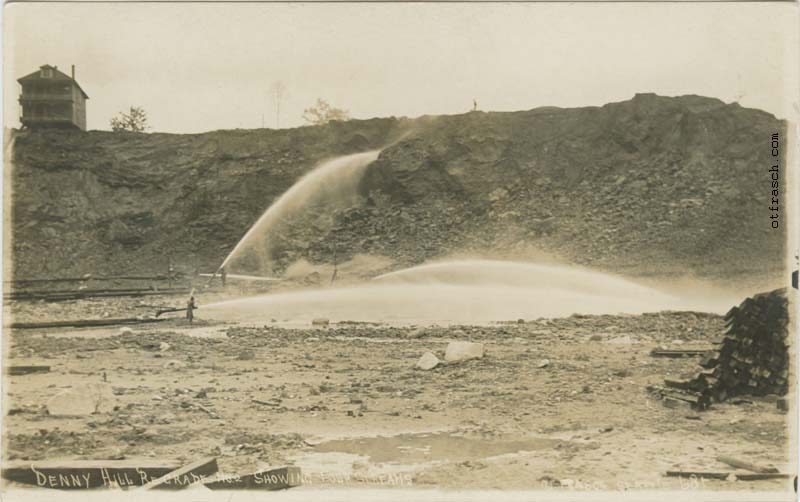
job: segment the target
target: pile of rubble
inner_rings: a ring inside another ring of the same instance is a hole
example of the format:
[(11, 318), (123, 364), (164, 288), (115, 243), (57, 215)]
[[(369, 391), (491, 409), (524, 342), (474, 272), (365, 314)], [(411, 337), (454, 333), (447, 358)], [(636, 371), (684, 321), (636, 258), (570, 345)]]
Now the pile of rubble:
[(781, 289), (747, 298), (738, 307), (734, 307), (726, 314), (727, 332), (718, 350), (709, 353), (700, 363), (705, 370), (689, 381), (677, 381), (665, 380), (666, 389), (657, 389), (662, 397), (688, 402), (696, 409), (705, 409), (714, 401), (720, 402), (732, 396), (747, 395), (785, 395), (788, 390), (789, 367), (787, 341), (789, 324), (787, 290)]

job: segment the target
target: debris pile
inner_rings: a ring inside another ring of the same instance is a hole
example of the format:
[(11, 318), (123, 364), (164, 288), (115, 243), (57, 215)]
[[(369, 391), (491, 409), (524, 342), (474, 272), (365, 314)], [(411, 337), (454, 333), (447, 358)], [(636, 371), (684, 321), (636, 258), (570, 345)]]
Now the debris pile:
[(726, 334), (718, 350), (710, 352), (699, 364), (706, 369), (689, 381), (677, 381), (665, 380), (666, 389), (658, 389), (662, 397), (688, 402), (696, 409), (706, 409), (714, 401), (720, 402), (730, 397), (740, 395), (754, 395), (761, 396), (770, 394), (785, 395), (788, 390), (788, 353), (787, 342), (789, 318), (787, 293), (786, 289), (780, 289), (745, 299), (738, 307), (733, 307), (725, 316), (727, 327)]

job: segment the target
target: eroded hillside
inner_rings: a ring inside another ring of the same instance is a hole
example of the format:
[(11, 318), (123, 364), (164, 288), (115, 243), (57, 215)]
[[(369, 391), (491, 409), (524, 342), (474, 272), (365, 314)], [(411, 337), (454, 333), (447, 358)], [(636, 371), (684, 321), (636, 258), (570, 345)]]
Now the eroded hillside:
[(274, 256), (276, 272), (301, 258), (318, 263), (345, 259), (358, 253), (391, 257), (398, 266), (451, 255), (514, 256), (545, 254), (567, 261), (637, 276), (697, 276), (719, 280), (743, 279), (767, 282), (781, 275), (784, 234), (769, 227), (770, 135), (784, 132), (784, 123), (764, 112), (697, 96), (672, 98), (641, 94), (628, 101), (603, 106), (571, 109), (545, 108), (509, 113), (474, 112), (455, 116), (366, 120), (287, 130), (235, 130), (192, 135), (46, 132), (19, 132), (14, 145), (12, 178), (14, 274), (21, 277), (164, 270), (171, 256), (180, 271), (213, 270), (270, 203), (319, 162), (339, 155), (384, 148), (360, 184), (361, 204), (330, 214), (322, 210), (288, 225), (281, 234), (280, 251)]

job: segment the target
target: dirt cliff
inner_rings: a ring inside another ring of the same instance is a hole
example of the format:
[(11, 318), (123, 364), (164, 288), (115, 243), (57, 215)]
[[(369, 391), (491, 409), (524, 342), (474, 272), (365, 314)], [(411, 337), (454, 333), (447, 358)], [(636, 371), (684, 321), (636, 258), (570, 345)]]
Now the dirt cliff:
[(542, 253), (567, 261), (632, 275), (664, 277), (688, 274), (715, 279), (774, 280), (782, 274), (786, 219), (777, 231), (769, 227), (771, 134), (784, 134), (785, 123), (767, 113), (699, 96), (667, 97), (641, 93), (629, 101), (575, 109), (544, 108), (510, 113), (471, 112), (464, 115), (354, 121), (286, 130), (234, 130), (193, 135), (47, 132), (16, 132), (11, 173), (14, 274), (20, 278), (120, 271), (164, 271), (171, 256), (181, 271), (214, 269), (272, 201), (321, 161), (339, 155), (384, 148), (361, 182), (362, 203), (332, 215), (333, 225), (315, 225), (314, 215), (286, 229), (276, 263), (279, 271), (301, 257), (313, 262), (330, 262), (334, 246), (339, 260), (361, 253), (390, 256), (398, 266), (456, 254), (520, 256)]

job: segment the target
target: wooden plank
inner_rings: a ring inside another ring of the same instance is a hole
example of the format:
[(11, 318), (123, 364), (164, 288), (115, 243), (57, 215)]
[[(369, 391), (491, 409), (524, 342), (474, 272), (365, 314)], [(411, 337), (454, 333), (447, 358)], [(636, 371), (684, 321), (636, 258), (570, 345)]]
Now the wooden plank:
[(664, 382), (665, 386), (669, 388), (684, 390), (689, 390), (691, 387), (691, 381), (680, 381), (665, 379)]
[(759, 465), (749, 462), (731, 457), (729, 456), (721, 455), (716, 457), (717, 460), (732, 467), (743, 469), (753, 472), (760, 473), (779, 473), (778, 469), (772, 466), (767, 466)]
[(136, 324), (162, 322), (169, 319), (149, 319), (127, 318), (119, 318), (115, 319), (101, 319), (79, 320), (64, 321), (42, 322), (13, 322), (7, 326), (12, 329), (38, 329), (47, 328), (70, 327), (107, 326), (130, 324)]
[(653, 357), (662, 357), (675, 358), (699, 356), (705, 355), (715, 349), (709, 348), (707, 349), (654, 349), (649, 353)]
[[(46, 283), (73, 282), (99, 281), (120, 280), (152, 280), (163, 281), (170, 280), (170, 277), (166, 275), (142, 276), (133, 275), (109, 276), (97, 276), (87, 275), (87, 276), (67, 278), (42, 278), (20, 279), (5, 280), (4, 283), (16, 283), (25, 284)], [(174, 280), (184, 277), (186, 275), (178, 272), (171, 278)]]
[(179, 462), (173, 461), (133, 460), (133, 459), (118, 461), (106, 460), (35, 462), (5, 462), (1, 472), (4, 479), (18, 483), (45, 488), (68, 490), (120, 487), (141, 486), (181, 467)]
[(23, 283), (27, 284), (40, 283), (48, 283), (71, 282), (80, 282), (92, 280), (92, 276), (85, 276), (83, 277), (61, 278), (42, 278), (20, 279), (6, 280), (2, 282), (7, 283)]
[(216, 458), (209, 456), (168, 473), (152, 481), (141, 487), (142, 490), (162, 489), (165, 490), (180, 490), (196, 483), (201, 483), (213, 474), (217, 473), (218, 469)]
[[(80, 294), (111, 293), (129, 293), (155, 291), (157, 289), (150, 287), (141, 287), (137, 288), (109, 288), (87, 289), (46, 290), (11, 290), (7, 296), (18, 296), (35, 295), (40, 296), (57, 295)], [(188, 291), (188, 288), (176, 288), (166, 288), (158, 289), (158, 291)]]
[(34, 373), (48, 373), (50, 370), (50, 366), (38, 366), (34, 365), (30, 366), (22, 365), (14, 365), (6, 367), (6, 373), (10, 375), (24, 375)]
[(191, 290), (187, 288), (176, 288), (156, 290), (150, 288), (146, 289), (110, 291), (89, 293), (82, 291), (77, 291), (69, 293), (58, 293), (54, 294), (44, 293), (36, 293), (22, 294), (14, 293), (6, 294), (5, 298), (9, 300), (19, 301), (32, 300), (42, 300), (50, 302), (66, 301), (79, 299), (92, 298), (127, 297), (158, 296), (162, 295), (166, 296), (183, 295), (188, 294)]
[[(166, 308), (156, 312), (155, 316), (158, 317), (166, 313), (170, 313), (187, 311), (189, 309), (185, 308)], [(197, 311), (197, 308), (193, 309)]]
[(738, 480), (745, 481), (767, 480), (774, 479), (787, 479), (791, 477), (789, 474), (781, 473), (755, 473), (733, 472), (716, 472), (694, 471), (667, 471), (665, 476), (672, 477), (691, 477), (711, 479), (719, 479), (723, 480), (728, 479), (729, 476), (734, 475)]
[(224, 476), (217, 480), (205, 484), (206, 487), (212, 490), (265, 490), (269, 491), (286, 489), (302, 485), (302, 477), (300, 468), (293, 466), (286, 467), (256, 472), (251, 474), (244, 475)]

